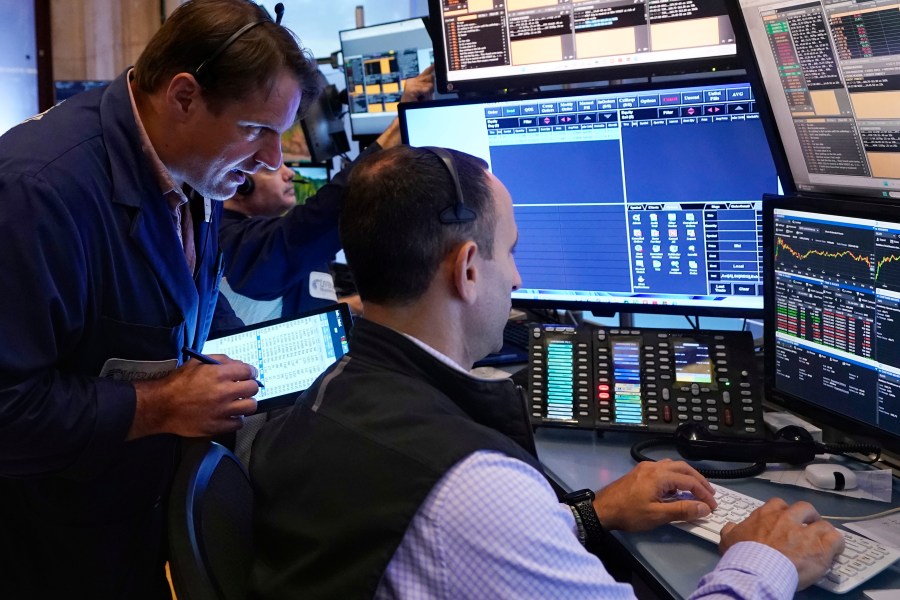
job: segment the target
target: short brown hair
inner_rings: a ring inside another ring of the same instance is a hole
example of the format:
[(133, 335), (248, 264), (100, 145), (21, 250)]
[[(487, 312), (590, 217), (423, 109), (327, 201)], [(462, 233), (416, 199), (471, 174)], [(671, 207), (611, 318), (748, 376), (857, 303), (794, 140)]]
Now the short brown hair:
[(425, 149), (401, 145), (371, 155), (355, 166), (348, 183), (347, 194), (340, 222), (341, 241), (360, 296), (363, 300), (379, 303), (406, 304), (419, 298), (431, 283), (442, 261), (455, 245), (472, 239), (486, 258), (492, 258), (497, 216), (490, 187), (486, 162), (474, 156), (448, 149), (458, 174), (465, 206), (475, 212), (476, 218), (469, 223), (443, 224), (439, 215), (457, 202), (455, 186), (448, 169), (437, 155)]
[(217, 112), (231, 102), (243, 100), (258, 90), (271, 88), (283, 68), (294, 74), (302, 90), (301, 113), (320, 93), (315, 61), (308, 51), (301, 48), (295, 35), (289, 30), (275, 23), (262, 7), (248, 0), (190, 0), (176, 9), (153, 37), (135, 64), (134, 74), (137, 87), (146, 94), (156, 92), (176, 75), (183, 72), (195, 73), (197, 68), (214, 54), (230, 36), (246, 25), (260, 21), (264, 22), (247, 30), (218, 56), (204, 66), (201, 82), (203, 96), (212, 111)]

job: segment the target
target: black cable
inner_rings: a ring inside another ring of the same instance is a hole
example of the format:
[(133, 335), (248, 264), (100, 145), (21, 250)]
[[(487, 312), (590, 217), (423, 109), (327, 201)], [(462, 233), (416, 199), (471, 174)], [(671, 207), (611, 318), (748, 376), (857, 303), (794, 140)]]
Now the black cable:
[[(879, 447), (868, 444), (839, 444), (832, 443), (818, 445), (817, 454), (827, 453), (841, 455), (864, 464), (873, 464), (880, 459), (881, 451)], [(766, 461), (755, 463), (747, 467), (726, 470), (710, 469), (694, 466), (697, 471), (705, 477), (712, 479), (734, 479), (755, 476), (765, 471)], [(674, 438), (652, 438), (634, 444), (630, 450), (630, 454), (636, 462), (649, 461), (655, 461), (645, 455), (644, 451), (650, 448), (674, 445)], [(849, 455), (849, 453), (875, 455), (875, 458), (867, 461)]]
[[(846, 443), (834, 444), (824, 443), (825, 451), (831, 454), (837, 454), (864, 464), (873, 464), (881, 459), (881, 448), (870, 444), (856, 444)], [(863, 460), (850, 455), (850, 453), (869, 455), (874, 455), (875, 457), (868, 460)]]
[[(709, 479), (735, 479), (755, 476), (765, 471), (766, 466), (766, 462), (757, 462), (750, 466), (732, 469), (709, 469), (692, 465), (700, 474)], [(653, 438), (636, 443), (631, 447), (630, 452), (633, 459), (637, 462), (649, 461), (654, 462), (656, 460), (646, 456), (643, 451), (652, 447), (669, 446), (674, 445), (674, 438)]]

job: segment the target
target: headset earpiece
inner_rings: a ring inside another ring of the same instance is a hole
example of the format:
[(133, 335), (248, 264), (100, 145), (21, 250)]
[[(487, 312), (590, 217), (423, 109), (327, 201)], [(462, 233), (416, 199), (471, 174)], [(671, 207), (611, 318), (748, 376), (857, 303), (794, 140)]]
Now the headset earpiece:
[(239, 185), (236, 191), (239, 194), (243, 196), (247, 196), (251, 194), (255, 188), (255, 184), (253, 179), (251, 175), (245, 173), (245, 178), (243, 182)]

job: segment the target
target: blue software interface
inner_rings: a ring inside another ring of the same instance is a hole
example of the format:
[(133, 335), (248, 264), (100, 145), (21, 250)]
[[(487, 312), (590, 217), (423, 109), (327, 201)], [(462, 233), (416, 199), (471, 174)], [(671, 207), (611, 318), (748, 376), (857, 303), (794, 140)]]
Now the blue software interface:
[(483, 158), (512, 194), (520, 237), (516, 257), (524, 287), (513, 294), (514, 299), (574, 303), (635, 304), (635, 310), (652, 306), (695, 308), (727, 311), (762, 310), (761, 195), (780, 191), (775, 169), (749, 83), (737, 82), (615, 93), (595, 93), (539, 99), (403, 107), (403, 122), (408, 142), (414, 146), (435, 145), (454, 148)]

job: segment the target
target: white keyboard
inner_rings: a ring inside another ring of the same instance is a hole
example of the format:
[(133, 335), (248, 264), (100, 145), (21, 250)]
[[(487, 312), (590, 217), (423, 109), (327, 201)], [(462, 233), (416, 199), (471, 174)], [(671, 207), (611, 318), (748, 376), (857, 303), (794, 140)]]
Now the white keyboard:
[[(845, 540), (845, 549), (835, 560), (829, 572), (815, 586), (840, 594), (851, 590), (875, 576), (900, 558), (900, 550), (873, 541), (861, 536), (839, 529)], [(720, 540), (719, 532), (727, 522), (739, 523), (764, 502), (713, 483), (716, 493), (717, 509), (706, 518), (688, 522), (676, 522), (671, 524), (714, 543), (718, 544)]]

